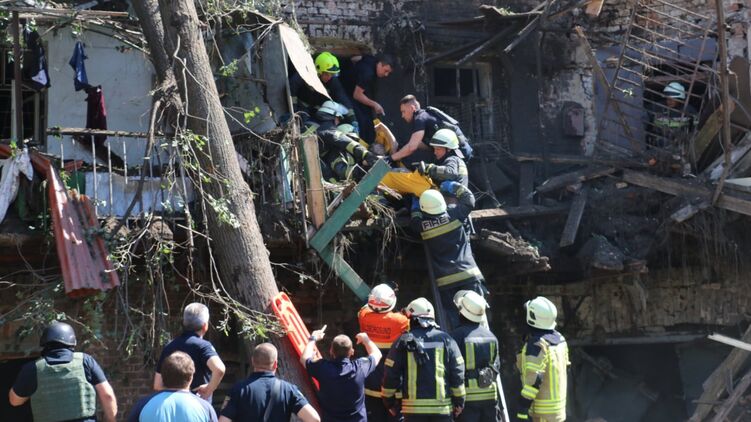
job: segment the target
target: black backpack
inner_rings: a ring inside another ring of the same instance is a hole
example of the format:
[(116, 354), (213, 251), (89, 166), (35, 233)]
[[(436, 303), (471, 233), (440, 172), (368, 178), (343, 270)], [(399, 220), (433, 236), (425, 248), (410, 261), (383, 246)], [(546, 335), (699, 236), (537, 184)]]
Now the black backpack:
[(439, 129), (449, 129), (455, 132), (459, 141), (459, 148), (467, 161), (471, 159), (473, 151), (472, 147), (470, 145), (469, 140), (463, 133), (459, 126), (459, 122), (451, 116), (436, 107), (430, 106), (425, 108), (427, 113), (438, 120), (440, 125)]

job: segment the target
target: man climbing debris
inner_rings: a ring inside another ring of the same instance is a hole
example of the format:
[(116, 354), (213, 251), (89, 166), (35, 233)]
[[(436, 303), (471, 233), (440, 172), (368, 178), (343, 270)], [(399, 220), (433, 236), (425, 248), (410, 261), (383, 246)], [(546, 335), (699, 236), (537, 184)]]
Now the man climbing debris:
[[(432, 305), (426, 298), (419, 298), (412, 301), (404, 310), (410, 321), (410, 331), (402, 334), (390, 351), (386, 361), (382, 389), (384, 403), (392, 415), (396, 415), (400, 408), (406, 422), (427, 421), (448, 422), (462, 413), (465, 399), (464, 372), (464, 362), (456, 342), (446, 333), (438, 328), (435, 322), (435, 313)], [(401, 406), (396, 398), (397, 390), (402, 392)]]
[(522, 387), (517, 417), (518, 421), (531, 419), (536, 422), (560, 422), (566, 420), (567, 369), (570, 364), (568, 347), (565, 338), (555, 330), (556, 325), (557, 309), (551, 301), (544, 297), (540, 296), (525, 303), (526, 320), (529, 328), (529, 332), (521, 352), (517, 356), (517, 368), (521, 372)]

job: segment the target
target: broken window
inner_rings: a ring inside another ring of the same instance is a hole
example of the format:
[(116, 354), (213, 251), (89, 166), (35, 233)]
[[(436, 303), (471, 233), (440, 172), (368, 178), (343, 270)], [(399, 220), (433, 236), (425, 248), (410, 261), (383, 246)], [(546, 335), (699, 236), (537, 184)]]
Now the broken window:
[[(12, 50), (7, 48), (0, 49), (0, 56), (3, 58), (0, 61), (0, 139), (11, 139), (12, 135), (13, 117), (14, 107), (12, 99), (12, 87), (14, 77), (13, 68)], [(23, 130), (21, 137), (23, 139), (33, 138), (37, 142), (42, 139), (42, 129), (44, 125), (46, 94), (35, 91), (24, 85), (22, 88)]]
[(478, 68), (458, 68), (436, 67), (433, 68), (432, 89), (432, 93), (434, 97), (441, 97), (452, 98), (472, 96), (481, 97), (483, 93), (481, 89), (480, 72)]

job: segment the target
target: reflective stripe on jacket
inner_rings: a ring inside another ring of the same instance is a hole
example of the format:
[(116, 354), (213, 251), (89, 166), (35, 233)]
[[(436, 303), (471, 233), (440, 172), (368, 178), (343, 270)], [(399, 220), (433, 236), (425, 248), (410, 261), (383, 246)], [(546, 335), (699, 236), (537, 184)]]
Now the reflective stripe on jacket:
[(561, 334), (553, 330), (534, 330), (528, 339), (517, 358), (517, 366), (521, 374), (522, 386), (521, 397), (532, 402), (529, 412), (530, 416), (541, 415), (551, 415), (565, 418), (566, 410), (567, 378), (567, 368), (570, 363), (567, 343)]
[[(393, 343), (405, 332), (409, 330), (409, 320), (403, 314), (395, 312), (389, 312), (379, 313), (372, 310), (367, 305), (362, 307), (358, 314), (359, 325), (361, 332), (365, 332), (381, 351), (384, 357), (388, 355)], [(365, 379), (365, 392), (366, 396), (381, 398), (381, 383), (383, 376), (385, 359), (381, 359), (374, 372)]]
[(493, 368), (497, 374), (500, 370), (500, 364), (498, 348), (498, 341), (491, 331), (477, 323), (466, 322), (451, 333), (463, 355), (465, 363), (465, 383), (467, 395), (466, 402), (491, 401), (497, 401), (498, 397), (497, 387), (495, 380), (489, 387), (481, 388), (478, 384), (478, 372), (484, 368)]

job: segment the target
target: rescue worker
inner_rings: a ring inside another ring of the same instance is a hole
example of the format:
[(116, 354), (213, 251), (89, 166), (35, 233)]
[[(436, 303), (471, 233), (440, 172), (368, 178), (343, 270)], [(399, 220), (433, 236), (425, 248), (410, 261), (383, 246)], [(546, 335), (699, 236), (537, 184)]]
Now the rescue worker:
[[(358, 124), (354, 112), (352, 102), (339, 78), (340, 68), (338, 59), (331, 53), (326, 51), (319, 54), (314, 60), (318, 76), (326, 90), (331, 100), (343, 105), (346, 109), (343, 119), (357, 127)], [(304, 120), (313, 115), (318, 107), (320, 107), (328, 98), (316, 91), (307, 84), (298, 72), (293, 72), (289, 79), (290, 94), (292, 98), (293, 108), (294, 112), (302, 112), (306, 113)]]
[(352, 96), (356, 117), (359, 124), (360, 136), (369, 144), (373, 144), (375, 137), (373, 118), (378, 115), (384, 115), (384, 108), (374, 100), (376, 81), (380, 78), (386, 78), (391, 74), (395, 66), (395, 60), (391, 55), (382, 53), (375, 56), (369, 55), (363, 55), (359, 59), (355, 58), (351, 74), (347, 75), (349, 79), (345, 85)]
[(467, 167), (465, 163), (463, 154), (459, 148), (459, 141), (457, 136), (451, 129), (440, 129), (434, 134), (429, 143), (433, 150), (435, 158), (435, 163), (428, 163), (421, 161), (418, 167), (418, 172), (422, 175), (429, 176), (434, 183), (439, 184), (447, 180), (460, 182), (464, 187), (469, 187), (469, 179)]
[(499, 396), (497, 378), (500, 372), (499, 345), (498, 340), (489, 329), (484, 326), (486, 310), (488, 305), (485, 299), (474, 291), (461, 290), (454, 296), (454, 302), (461, 316), (461, 325), (452, 331), (451, 335), (456, 341), (465, 361), (465, 376), (466, 398), (464, 410), (457, 420), (461, 422), (481, 422), (500, 421)]
[[(310, 122), (304, 135), (316, 132), (320, 141), (320, 148), (319, 155), (322, 165), (322, 172), (325, 179), (333, 181), (340, 180), (348, 180), (351, 176), (356, 163), (365, 168), (370, 168), (377, 160), (377, 156), (371, 153), (355, 139), (337, 128), (346, 109), (339, 104), (332, 101), (326, 101), (315, 113), (315, 122)], [(360, 175), (364, 174), (363, 170)]]
[[(379, 284), (371, 290), (367, 304), (360, 309), (358, 316), (360, 330), (368, 335), (385, 357), (389, 352), (392, 345), (401, 335), (409, 329), (409, 320), (403, 313), (393, 312), (397, 300), (394, 290), (387, 284)], [(368, 422), (395, 422), (401, 419), (400, 414), (391, 416), (383, 404), (381, 390), (381, 382), (383, 378), (384, 364), (381, 360), (373, 373), (366, 378), (365, 385), (365, 401)]]
[(351, 339), (345, 335), (337, 335), (332, 341), (330, 349), (331, 359), (315, 358), (315, 343), (323, 339), (325, 332), (325, 327), (312, 333), (307, 344), (300, 357), (300, 362), (310, 375), (318, 380), (320, 387), (318, 394), (319, 401), (322, 411), (322, 422), (368, 422), (364, 399), (365, 379), (374, 371), (382, 357), (380, 350), (370, 339), (366, 333), (357, 333), (356, 338), (358, 344), (363, 344), (368, 354), (366, 358), (351, 359), (354, 354), (354, 350)]
[(675, 81), (668, 84), (662, 91), (665, 99), (665, 106), (658, 109), (652, 113), (652, 123), (649, 129), (649, 143), (653, 146), (663, 149), (669, 157), (661, 161), (668, 161), (673, 168), (679, 170), (685, 176), (689, 174), (691, 170), (688, 154), (689, 141), (697, 125), (695, 118), (698, 113), (691, 104), (686, 104), (687, 98), (686, 88), (679, 82)]
[[(465, 399), (464, 372), (464, 362), (456, 342), (446, 333), (437, 327), (433, 305), (426, 299), (421, 297), (412, 301), (404, 310), (410, 321), (410, 332), (403, 333), (391, 349), (385, 362), (382, 390), (384, 404), (393, 416), (401, 409), (405, 422), (448, 422), (462, 413)], [(400, 405), (396, 396), (397, 390), (401, 390), (402, 398)]]
[[(471, 191), (460, 183), (455, 181), (443, 181), (440, 186), (440, 191), (432, 189), (424, 191), (419, 200), (414, 200), (412, 206), (412, 225), (419, 232), (429, 251), (435, 279), (441, 298), (441, 302), (446, 313), (450, 327), (457, 327), (459, 322), (459, 314), (454, 305), (453, 298), (458, 290), (472, 290), (484, 296), (486, 292), (483, 275), (475, 261), (469, 240), (469, 236), (463, 224), (474, 207), (475, 199)], [(447, 207), (444, 194), (457, 200)]]
[(520, 398), (520, 409), (517, 414), (517, 420), (532, 420), (538, 422), (557, 422), (566, 421), (567, 368), (570, 363), (568, 348), (565, 338), (555, 330), (557, 313), (555, 305), (545, 297), (539, 296), (525, 303), (526, 320), (529, 330), (525, 343), (517, 358), (517, 367), (521, 373), (522, 387)]
[[(432, 162), (432, 157), (429, 150), (429, 142), (437, 131), (448, 124), (444, 121), (452, 118), (435, 109), (431, 109), (436, 113), (432, 113), (426, 109), (422, 109), (420, 104), (414, 95), (407, 95), (400, 100), (400, 110), (402, 118), (405, 122), (411, 125), (411, 135), (407, 143), (399, 148), (396, 152), (392, 153), (390, 157), (392, 161), (403, 161), (409, 164), (421, 161)], [(457, 131), (461, 131), (456, 124), (452, 126), (459, 139), (459, 148), (465, 158), (471, 158), (472, 148)]]
[(39, 344), (43, 348), (40, 358), (23, 366), (9, 392), (9, 401), (12, 406), (20, 406), (30, 400), (33, 417), (35, 422), (58, 422), (65, 421), (96, 422), (96, 399), (98, 398), (102, 409), (105, 422), (115, 422), (117, 413), (117, 403), (115, 395), (101, 368), (94, 358), (86, 353), (74, 352), (77, 342), (74, 330), (68, 323), (54, 322), (44, 329)]

